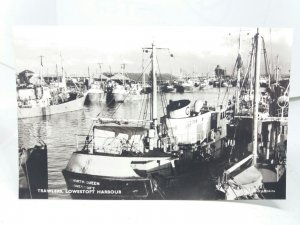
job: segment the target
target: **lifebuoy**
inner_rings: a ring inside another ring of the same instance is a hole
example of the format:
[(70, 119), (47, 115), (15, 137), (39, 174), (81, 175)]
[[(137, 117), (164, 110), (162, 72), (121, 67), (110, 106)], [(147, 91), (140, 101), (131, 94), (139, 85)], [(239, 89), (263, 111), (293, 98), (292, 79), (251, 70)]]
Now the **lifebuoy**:
[(187, 106), (185, 111), (186, 115), (190, 115), (190, 108), (191, 107)]
[(231, 119), (231, 115), (230, 114), (226, 114), (225, 116), (226, 120), (230, 120)]

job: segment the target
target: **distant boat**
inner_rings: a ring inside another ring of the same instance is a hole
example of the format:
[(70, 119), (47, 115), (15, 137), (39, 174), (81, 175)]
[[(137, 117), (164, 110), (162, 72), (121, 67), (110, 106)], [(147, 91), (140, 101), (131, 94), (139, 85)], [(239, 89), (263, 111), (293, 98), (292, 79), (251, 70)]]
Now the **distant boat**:
[(212, 87), (212, 86), (208, 80), (206, 79), (202, 79), (201, 81), (200, 79), (199, 88), (200, 90), (207, 89), (211, 87)]
[(129, 91), (125, 89), (125, 86), (123, 85), (116, 84), (113, 89), (112, 92), (112, 94), (114, 101), (120, 103), (120, 102), (124, 102), (126, 97), (129, 93)]
[(104, 85), (100, 85), (102, 84), (98, 81), (95, 81), (95, 82), (91, 84), (91, 88), (87, 91), (86, 98), (85, 102), (89, 104), (96, 104), (100, 102), (105, 101), (105, 99), (104, 95), (105, 95), (103, 88)]
[(219, 80), (215, 80), (214, 82), (213, 80), (213, 87), (220, 87), (220, 81)]
[(43, 68), (42, 55), (41, 57), (41, 72), (39, 76), (33, 76), (22, 84), (18, 85), (17, 90), (17, 99), (18, 107), (17, 112), (19, 120), (20, 119), (35, 117), (47, 116), (51, 115), (80, 110), (83, 109), (84, 101), (86, 96), (79, 89), (73, 81), (74, 85), (74, 89), (70, 91), (67, 87), (67, 83), (64, 72), (62, 67), (62, 75), (61, 79), (50, 83), (49, 84), (45, 83), (43, 76)]
[(260, 81), (260, 87), (267, 87), (269, 82), (267, 78), (263, 77), (265, 78), (261, 78)]
[(176, 92), (176, 89), (173, 84), (168, 83), (164, 83), (163, 85), (162, 83), (161, 90), (162, 92), (167, 93), (171, 93)]
[[(50, 88), (45, 86), (40, 87), (32, 87), (22, 88), (17, 90), (18, 94), (18, 108), (17, 110), (18, 118), (21, 119), (33, 117), (47, 116), (55, 114), (63, 113), (68, 112), (75, 111), (83, 109), (84, 99), (85, 101), (85, 95), (81, 94), (76, 94), (76, 96), (68, 94), (68, 92), (57, 94), (51, 94)], [(42, 93), (40, 97), (36, 97), (37, 89)]]
[(184, 93), (189, 93), (194, 91), (194, 86), (193, 82), (189, 79), (187, 81), (183, 81), (178, 83), (177, 88), (177, 92)]
[(122, 64), (121, 66), (122, 72), (121, 74), (117, 74), (113, 76), (109, 79), (114, 82), (111, 84), (111, 88), (108, 88), (108, 95), (111, 95), (112, 98), (111, 99), (112, 102), (124, 102), (127, 97), (129, 94), (129, 84), (125, 82), (127, 81), (128, 82), (131, 80), (124, 74), (125, 64)]
[(194, 80), (194, 87), (199, 87), (201, 82), (198, 80)]
[(88, 102), (90, 104), (95, 104), (101, 102), (104, 97), (104, 91), (101, 89), (96, 89), (92, 88), (87, 91), (86, 102)]
[(126, 98), (127, 101), (138, 101), (142, 100), (145, 96), (146, 93), (144, 93), (142, 85), (139, 83), (131, 82), (128, 88), (129, 88), (129, 93)]
[(229, 85), (228, 81), (225, 80), (221, 82), (221, 86), (224, 87), (229, 87)]

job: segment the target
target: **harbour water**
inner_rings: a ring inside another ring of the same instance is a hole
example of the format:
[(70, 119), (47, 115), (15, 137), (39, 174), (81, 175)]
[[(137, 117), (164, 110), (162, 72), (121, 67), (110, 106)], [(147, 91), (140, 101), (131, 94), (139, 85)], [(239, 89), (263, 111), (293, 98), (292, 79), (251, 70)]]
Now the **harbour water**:
[[(105, 103), (100, 103), (96, 105), (89, 106), (85, 106), (83, 110), (48, 116), (44, 118), (39, 117), (24, 119), (18, 121), (19, 139), (19, 147), (32, 147), (38, 143), (38, 139), (42, 140), (47, 144), (48, 150), (48, 189), (66, 189), (66, 184), (62, 174), (62, 171), (66, 166), (71, 155), (76, 149), (78, 140), (79, 150), (83, 143), (85, 137), (88, 133), (93, 122), (91, 118), (96, 118), (99, 113), (103, 117), (107, 117), (122, 118), (135, 119), (143, 117), (140, 113), (144, 101), (135, 101), (109, 106)], [(172, 100), (186, 99), (190, 100), (192, 104), (196, 100), (207, 101), (209, 105), (226, 104), (231, 99), (235, 91), (235, 88), (212, 88), (205, 90), (198, 90), (192, 93), (169, 93), (165, 95), (167, 101)], [(66, 199), (71, 198), (68, 193), (49, 193), (49, 198), (54, 199)], [(159, 116), (163, 116), (163, 108), (159, 94), (158, 99), (158, 104)], [(196, 187), (189, 189), (185, 189), (191, 194), (190, 199), (195, 199), (194, 193)], [(203, 196), (212, 199), (204, 190)], [(200, 192), (198, 186), (196, 192)], [(185, 196), (185, 200), (190, 198)]]

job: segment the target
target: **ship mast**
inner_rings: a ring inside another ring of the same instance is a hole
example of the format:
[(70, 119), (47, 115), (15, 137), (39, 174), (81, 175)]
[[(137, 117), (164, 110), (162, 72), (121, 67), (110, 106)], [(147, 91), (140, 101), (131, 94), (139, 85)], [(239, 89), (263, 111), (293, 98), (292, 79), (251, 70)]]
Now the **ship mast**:
[(257, 33), (255, 36), (255, 43), (256, 47), (255, 56), (255, 69), (254, 74), (255, 78), (254, 93), (253, 112), (253, 131), (252, 135), (253, 145), (253, 165), (255, 165), (257, 161), (257, 157), (258, 137), (258, 116), (259, 96), (259, 85), (260, 71), (261, 51), (261, 39), (259, 34), (259, 30), (257, 27)]
[(277, 54), (276, 60), (276, 64), (275, 77), (276, 83), (278, 83), (279, 77), (279, 66), (278, 68), (279, 62), (279, 57)]
[(142, 61), (142, 87), (145, 94), (145, 75), (144, 60), (144, 51), (145, 51), (143, 48)]
[(61, 66), (62, 74), (62, 84), (65, 91), (67, 87), (66, 84), (66, 80), (64, 71), (63, 62), (62, 56), (60, 51)]
[(157, 127), (157, 85), (156, 68), (155, 60), (156, 58), (156, 48), (154, 42), (152, 45), (152, 118), (155, 131)]
[(241, 62), (241, 51), (240, 53), (241, 45), (241, 30), (240, 28), (239, 39), (238, 53), (237, 64), (237, 84), (236, 105), (235, 109), (236, 113), (239, 113), (239, 103), (240, 87), (240, 78)]
[(122, 80), (124, 86), (125, 84), (124, 74), (125, 66), (127, 64), (124, 63), (121, 64), (121, 68)]

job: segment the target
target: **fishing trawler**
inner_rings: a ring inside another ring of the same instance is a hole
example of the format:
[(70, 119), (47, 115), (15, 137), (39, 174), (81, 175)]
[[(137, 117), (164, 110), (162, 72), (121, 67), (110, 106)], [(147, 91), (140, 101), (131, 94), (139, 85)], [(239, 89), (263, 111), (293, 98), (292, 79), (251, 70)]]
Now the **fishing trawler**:
[[(17, 94), (18, 98), (17, 100), (18, 106), (17, 113), (19, 119), (44, 116), (49, 116), (49, 115), (75, 111), (83, 109), (84, 99), (85, 101), (85, 96), (79, 91), (75, 93), (67, 90), (66, 84), (66, 80), (63, 71), (62, 81), (46, 85), (43, 79), (42, 68), (39, 77), (40, 82), (35, 84), (28, 83), (17, 87)], [(42, 57), (41, 59), (41, 65), (43, 68)]]
[[(97, 118), (92, 130), (93, 134), (87, 137), (86, 142), (82, 150), (73, 153), (67, 167), (62, 171), (72, 198), (145, 198), (152, 194), (155, 190), (153, 176), (160, 176), (172, 174), (176, 157), (171, 153), (171, 149), (164, 145), (160, 144), (162, 139), (167, 139), (160, 136), (158, 129), (157, 104), (157, 89), (155, 67), (155, 60), (152, 60), (152, 77), (153, 81), (152, 96), (152, 117), (150, 121), (130, 120), (118, 120), (101, 118)], [(152, 48), (152, 59), (155, 59), (155, 46), (153, 43)]]
[(208, 89), (212, 87), (212, 84), (211, 86), (208, 79), (202, 79), (204, 78), (200, 79), (199, 85), (199, 89), (202, 90)]
[[(89, 68), (88, 67), (89, 83), (89, 88), (86, 95), (85, 104), (96, 104), (100, 102), (104, 102), (105, 100), (105, 91), (104, 93), (105, 87), (104, 80), (105, 80), (109, 79), (105, 76), (106, 75), (100, 74), (99, 79), (95, 79), (95, 78), (91, 76)], [(100, 68), (101, 70), (101, 65)]]
[(90, 104), (95, 104), (101, 102), (105, 100), (105, 95), (104, 91), (99, 82), (96, 81), (92, 83), (90, 88), (87, 92), (86, 98), (85, 102), (88, 102)]
[(92, 134), (87, 136), (82, 149), (73, 153), (66, 167), (62, 172), (69, 192), (73, 198), (106, 198), (110, 199), (139, 198), (151, 198), (160, 192), (160, 181), (176, 175), (179, 171), (177, 167), (182, 160), (185, 162), (194, 160), (193, 154), (205, 159), (220, 156), (226, 133), (226, 128), (228, 121), (226, 114), (227, 108), (219, 106), (213, 107), (199, 101), (192, 105), (189, 100), (170, 101), (166, 108), (168, 113), (159, 120), (157, 110), (157, 98), (156, 49), (154, 43), (151, 48), (146, 48), (151, 51), (152, 71), (151, 116), (150, 120), (130, 119), (96, 118), (91, 130)]
[(125, 82), (130, 80), (124, 73), (125, 67), (125, 63), (121, 64), (121, 74), (117, 74), (113, 76), (110, 78), (113, 83), (113, 84), (111, 89), (108, 89), (109, 94), (112, 96), (112, 101), (118, 103), (123, 103), (128, 95), (129, 95), (129, 85)]
[(19, 199), (48, 199), (48, 192), (41, 192), (38, 190), (46, 190), (48, 187), (48, 178), (47, 155), (47, 146), (44, 142), (40, 141), (38, 142), (40, 143), (32, 148), (20, 148), (19, 151)]
[(177, 87), (177, 92), (184, 93), (189, 93), (194, 91), (194, 87), (195, 87), (191, 79), (189, 78), (186, 79), (186, 80), (178, 82), (177, 86), (176, 89)]
[(161, 91), (167, 93), (172, 93), (176, 92), (176, 87), (170, 82), (166, 82), (162, 84), (161, 87)]
[[(238, 79), (237, 86), (240, 93), (237, 94), (236, 109), (235, 117), (236, 121), (235, 134), (235, 142), (236, 158), (241, 158), (241, 160), (226, 170), (220, 178), (217, 185), (217, 190), (223, 192), (226, 199), (230, 200), (248, 198), (258, 198), (266, 192), (274, 192), (272, 198), (284, 198), (286, 193), (275, 193), (282, 192), (282, 187), (278, 188), (281, 179), (285, 191), (285, 182), (283, 179), (285, 172), (286, 146), (287, 119), (288, 101), (288, 93), (289, 85), (286, 86), (284, 91), (278, 91), (278, 81), (274, 84), (270, 85), (267, 91), (263, 91), (260, 87), (260, 64), (261, 42), (262, 38), (257, 30), (254, 40), (248, 72), (249, 77), (251, 74), (251, 64), (255, 64), (254, 77), (254, 92), (245, 90), (241, 91), (244, 87), (239, 87), (240, 72), (238, 67)], [(266, 54), (265, 43), (263, 41), (264, 54), (266, 60)], [(268, 70), (268, 65), (265, 65), (266, 70), (270, 77)], [(248, 80), (252, 81), (252, 77)]]

